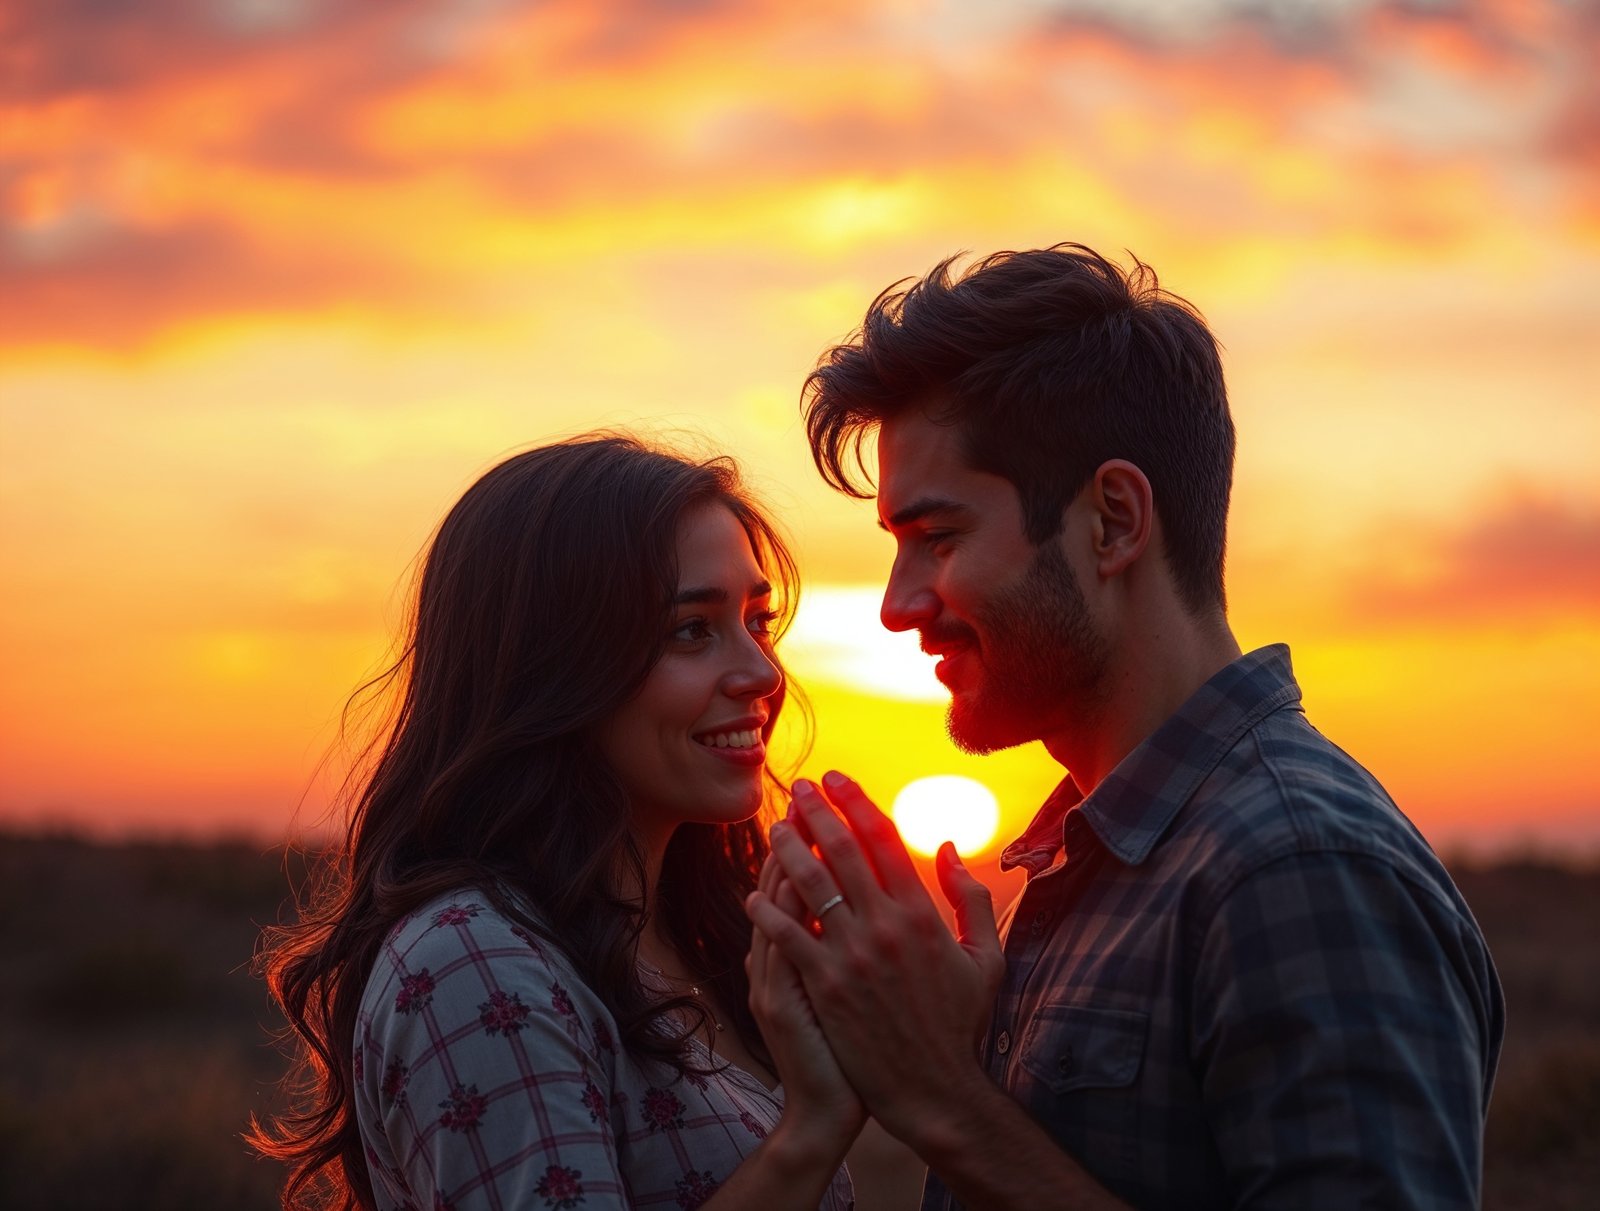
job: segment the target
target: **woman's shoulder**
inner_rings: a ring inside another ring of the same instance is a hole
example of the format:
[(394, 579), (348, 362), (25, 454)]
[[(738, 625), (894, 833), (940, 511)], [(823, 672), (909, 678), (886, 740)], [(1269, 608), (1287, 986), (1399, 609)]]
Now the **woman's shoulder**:
[(505, 913), (480, 889), (465, 887), (446, 892), (412, 910), (392, 925), (381, 949), (391, 957), (408, 961), (414, 957), (450, 958), (486, 947), (530, 955), (541, 965), (570, 970), (570, 961), (555, 944), (538, 933), (539, 913), (531, 908), (522, 909), (520, 920)]
[(521, 921), (500, 910), (480, 889), (460, 888), (432, 899), (394, 923), (379, 950), (367, 982), (362, 1008), (367, 1017), (412, 1016), (426, 1009), (438, 1012), (441, 1003), (465, 999), (467, 1011), (493, 1014), (499, 1005), (521, 1016), (542, 1012), (565, 1018), (582, 1011), (586, 1018), (610, 1018), (603, 1004), (582, 980), (568, 956), (553, 942), (536, 932), (537, 915), (529, 911)]
[(352, 1062), (356, 1084), (355, 1113), (364, 1142), (374, 1148), (373, 1179), (385, 1181), (395, 1204), (433, 1205), (436, 1191), (460, 1206), (480, 1206), (491, 1194), (462, 1201), (461, 1193), (493, 1189), (496, 1175), (521, 1190), (526, 1172), (582, 1171), (596, 1193), (606, 1194), (616, 1146), (607, 1117), (615, 1108), (620, 1063), (615, 1022), (558, 948), (536, 934), (537, 919), (515, 920), (481, 892), (463, 888), (422, 905), (392, 926), (372, 967), (356, 1018)]

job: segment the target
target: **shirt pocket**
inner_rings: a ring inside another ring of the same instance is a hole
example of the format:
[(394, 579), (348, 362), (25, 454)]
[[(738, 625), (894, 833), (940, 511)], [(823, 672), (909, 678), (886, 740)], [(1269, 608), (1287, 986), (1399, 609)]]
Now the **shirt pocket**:
[(1135, 1177), (1138, 1168), (1140, 1102), (1138, 1080), (1143, 1064), (1149, 1021), (1147, 1013), (1072, 1004), (1041, 1005), (1027, 1025), (1017, 1059), (1023, 1071), (1019, 1098), (1058, 1142), (1100, 1180), (1118, 1185)]
[(1123, 1087), (1135, 1081), (1141, 1068), (1148, 1025), (1148, 1014), (1075, 1005), (1047, 1005), (1040, 1008), (1029, 1023), (1020, 1054), (1021, 1063), (1035, 1079), (1059, 1095), (1082, 1089)]

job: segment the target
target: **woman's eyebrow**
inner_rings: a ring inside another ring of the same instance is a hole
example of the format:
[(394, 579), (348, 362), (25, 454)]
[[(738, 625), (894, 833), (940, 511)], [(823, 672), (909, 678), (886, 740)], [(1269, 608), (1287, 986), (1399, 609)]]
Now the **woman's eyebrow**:
[[(718, 587), (699, 587), (680, 590), (674, 599), (674, 605), (691, 604), (725, 604), (730, 596), (726, 589)], [(769, 581), (762, 580), (755, 583), (747, 595), (747, 600), (754, 600), (770, 596), (772, 591)]]

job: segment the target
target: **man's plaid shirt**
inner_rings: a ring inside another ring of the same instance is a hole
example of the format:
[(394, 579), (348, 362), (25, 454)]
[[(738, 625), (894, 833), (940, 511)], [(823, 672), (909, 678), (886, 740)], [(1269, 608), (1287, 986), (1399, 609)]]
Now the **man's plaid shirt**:
[[(982, 1057), (992, 1077), (1109, 1190), (1139, 1208), (1468, 1208), (1478, 1204), (1484, 1117), (1503, 1033), (1503, 998), (1484, 938), (1436, 856), (1371, 775), (1316, 731), (1305, 717), (1285, 646), (1242, 656), (1213, 678), (1086, 797), (1067, 778), (1002, 861), (1028, 870), (1028, 883), (1002, 923), (1008, 970)], [(936, 1176), (929, 1176), (924, 1208), (941, 1211), (956, 1205)]]

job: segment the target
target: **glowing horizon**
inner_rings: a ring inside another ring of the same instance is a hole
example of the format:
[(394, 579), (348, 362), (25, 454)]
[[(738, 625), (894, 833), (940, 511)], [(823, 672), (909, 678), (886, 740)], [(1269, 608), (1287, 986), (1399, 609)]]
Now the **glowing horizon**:
[(1131, 249), (1202, 310), (1221, 341), (1241, 443), (1228, 552), (1231, 617), (1245, 647), (1289, 641), (1313, 721), (1376, 772), (1438, 846), (1600, 851), (1600, 789), (1585, 721), (1600, 717), (1600, 413), (1592, 404), (1600, 314), (1600, 131), (1592, 101), (1600, 9), (1556, 0), (1318, 0), (1281, 8), (1230, 0), (1016, 0), (981, 6), (926, 0), (833, 4), (395, 3), (216, 3), (108, 9), (89, 22), (44, 5), (8, 20), (0, 106), (0, 824), (271, 837), (322, 813), (338, 762), (319, 775), (343, 699), (381, 660), (399, 620), (406, 571), (439, 517), (472, 479), (510, 449), (599, 427), (631, 427), (737, 453), (754, 486), (792, 530), (809, 590), (788, 656), (818, 708), (814, 768), (846, 767), (885, 800), (919, 775), (958, 772), (995, 790), (1006, 839), (1060, 774), (1036, 746), (977, 760), (943, 738), (943, 697), (920, 655), (873, 621), (889, 550), (866, 505), (827, 492), (811, 467), (796, 409), (798, 386), (822, 349), (850, 332), (877, 291), (950, 255), (1081, 240), (1123, 260)]

